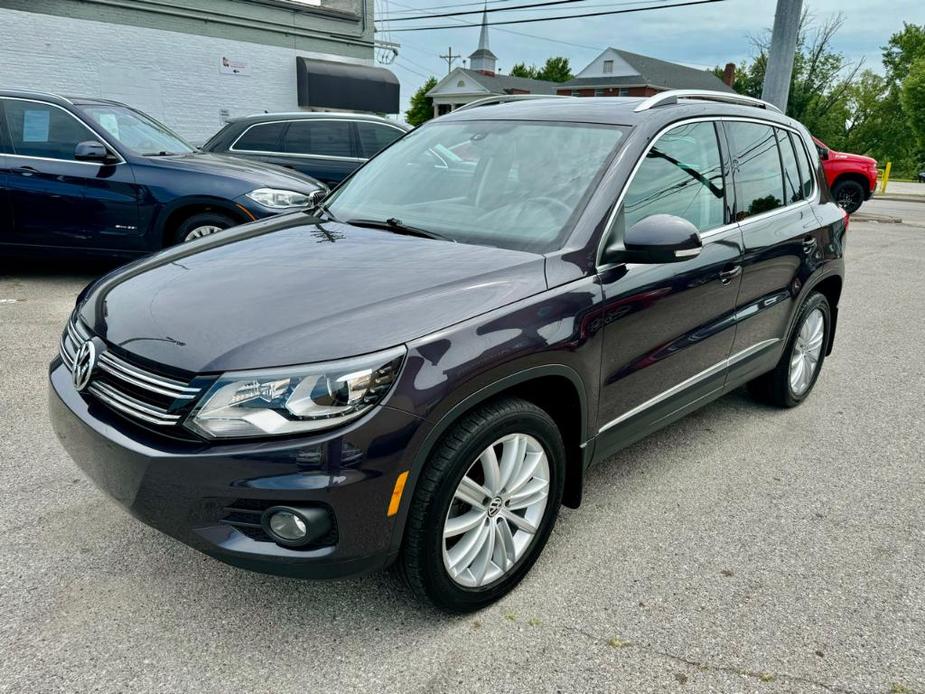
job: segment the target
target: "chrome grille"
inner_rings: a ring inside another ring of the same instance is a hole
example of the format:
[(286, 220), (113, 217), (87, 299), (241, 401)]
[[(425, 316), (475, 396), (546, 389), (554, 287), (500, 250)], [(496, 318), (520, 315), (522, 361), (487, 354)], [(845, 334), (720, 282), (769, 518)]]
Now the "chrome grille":
[[(183, 409), (189, 406), (200, 394), (202, 390), (176, 378), (153, 372), (104, 349), (99, 355), (94, 373), (85, 391), (104, 405), (132, 419), (162, 427), (170, 427), (178, 424), (184, 415)], [(75, 314), (69, 321), (60, 342), (60, 356), (67, 369), (73, 371), (76, 357), (81, 345), (93, 335)]]

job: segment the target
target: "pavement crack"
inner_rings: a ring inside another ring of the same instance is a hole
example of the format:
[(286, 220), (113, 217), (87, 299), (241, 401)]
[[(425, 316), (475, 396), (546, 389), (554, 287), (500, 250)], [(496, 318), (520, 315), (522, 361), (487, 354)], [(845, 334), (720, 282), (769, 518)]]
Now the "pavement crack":
[(861, 690), (857, 690), (823, 682), (806, 676), (768, 671), (752, 670), (732, 665), (721, 665), (700, 661), (636, 642), (617, 638), (608, 638), (576, 626), (547, 623), (550, 628), (581, 635), (593, 641), (619, 649), (633, 649), (670, 660), (680, 664), (704, 671), (732, 674), (749, 677), (767, 683), (776, 681), (789, 682), (813, 686), (839, 694), (862, 694)]

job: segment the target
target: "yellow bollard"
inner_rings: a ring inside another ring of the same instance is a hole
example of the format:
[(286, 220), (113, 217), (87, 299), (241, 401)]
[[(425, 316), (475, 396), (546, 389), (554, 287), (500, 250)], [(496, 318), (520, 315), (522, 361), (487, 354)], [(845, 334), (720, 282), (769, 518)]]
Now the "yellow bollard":
[(891, 163), (889, 160), (886, 164), (881, 183), (880, 193), (885, 193), (889, 179), (891, 170)]

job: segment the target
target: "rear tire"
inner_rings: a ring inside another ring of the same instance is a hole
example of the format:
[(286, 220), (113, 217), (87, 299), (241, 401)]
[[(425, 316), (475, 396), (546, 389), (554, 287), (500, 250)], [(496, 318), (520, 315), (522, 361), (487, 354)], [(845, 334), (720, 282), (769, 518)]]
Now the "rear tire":
[(830, 337), (831, 325), (831, 309), (827, 298), (819, 292), (814, 292), (804, 302), (786, 347), (776, 367), (771, 371), (748, 383), (748, 389), (757, 400), (780, 407), (788, 408), (797, 406), (809, 396), (822, 369)]
[(860, 183), (854, 180), (845, 180), (837, 182), (831, 190), (837, 204), (849, 214), (852, 214), (860, 208), (865, 199), (865, 189)]
[(409, 511), (402, 552), (398, 563), (399, 571), (416, 596), (446, 610), (461, 613), (481, 609), (507, 594), (523, 579), (541, 553), (557, 517), (563, 491), (565, 471), (565, 448), (557, 425), (545, 411), (522, 399), (504, 398), (466, 415), (448, 431), (431, 455), (417, 483)]
[(239, 224), (234, 219), (222, 213), (209, 211), (192, 215), (181, 223), (174, 234), (174, 243), (181, 243), (213, 234)]

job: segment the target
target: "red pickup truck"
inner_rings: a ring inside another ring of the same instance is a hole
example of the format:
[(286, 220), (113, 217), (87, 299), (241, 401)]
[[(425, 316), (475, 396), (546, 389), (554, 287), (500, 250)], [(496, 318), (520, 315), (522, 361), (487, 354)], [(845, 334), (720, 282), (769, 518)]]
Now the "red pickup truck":
[(864, 201), (868, 200), (875, 191), (878, 173), (876, 160), (866, 156), (834, 151), (817, 138), (812, 137), (818, 149), (826, 179), (837, 204), (851, 214), (858, 210)]

